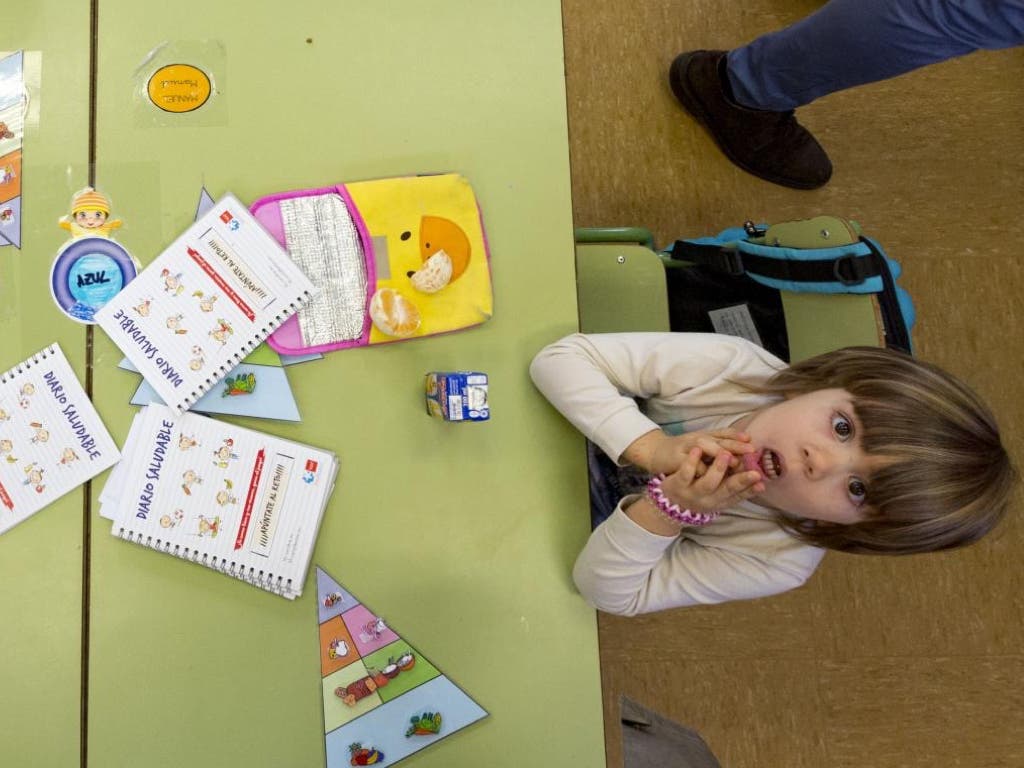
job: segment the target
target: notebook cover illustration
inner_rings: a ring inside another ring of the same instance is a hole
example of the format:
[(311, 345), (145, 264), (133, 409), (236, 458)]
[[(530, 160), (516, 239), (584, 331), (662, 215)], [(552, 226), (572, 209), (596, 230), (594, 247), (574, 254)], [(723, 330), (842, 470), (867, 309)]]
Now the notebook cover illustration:
[(321, 288), (321, 292), (306, 308), (283, 324), (268, 340), (281, 353), (318, 352), (397, 341), (465, 329), (487, 321), (494, 311), (488, 248), (479, 206), (469, 181), (457, 173), (380, 179), (269, 195), (251, 205), (255, 216)]
[(236, 198), (228, 194), (199, 219), (95, 315), (95, 319), (171, 409), (179, 414), (219, 382), (280, 324), (308, 301), (316, 288)]
[(327, 768), (355, 765), (393, 764), (486, 717), (488, 713), (385, 622), (384, 618), (361, 602), (318, 566), (316, 571), (321, 677)]
[(126, 458), (109, 477), (100, 497), (102, 516), (112, 519), (112, 535), (216, 570), (290, 599), (300, 596), (324, 512), (334, 486), (337, 469), (337, 458), (330, 452), (190, 413), (176, 415), (165, 406), (149, 405), (135, 416), (123, 451)]
[(120, 454), (58, 344), (53, 344), (0, 375), (0, 535), (117, 462)]

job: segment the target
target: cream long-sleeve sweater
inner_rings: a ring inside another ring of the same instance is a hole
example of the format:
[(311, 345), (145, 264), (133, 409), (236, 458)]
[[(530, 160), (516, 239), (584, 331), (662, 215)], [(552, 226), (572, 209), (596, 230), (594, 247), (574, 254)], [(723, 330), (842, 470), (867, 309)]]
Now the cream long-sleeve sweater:
[[(571, 335), (542, 349), (529, 369), (537, 387), (572, 424), (616, 461), (634, 440), (656, 428), (692, 431), (727, 427), (772, 399), (749, 391), (743, 384), (761, 383), (786, 364), (759, 347), (740, 338), (714, 334), (664, 333)], [(825, 551), (800, 542), (776, 525), (774, 511), (748, 500), (725, 511), (710, 525), (683, 528), (678, 536), (662, 536), (643, 529), (622, 511), (637, 497), (625, 497), (607, 521), (595, 529), (577, 560), (572, 576), (583, 596), (598, 609), (626, 616), (677, 607), (763, 597), (799, 587), (810, 577)]]

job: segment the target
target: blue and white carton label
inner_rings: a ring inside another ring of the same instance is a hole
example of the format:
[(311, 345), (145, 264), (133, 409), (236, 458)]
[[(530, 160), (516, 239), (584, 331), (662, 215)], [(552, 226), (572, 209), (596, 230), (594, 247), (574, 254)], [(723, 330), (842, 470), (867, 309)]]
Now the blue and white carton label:
[(484, 421), (489, 419), (488, 378), (486, 374), (478, 372), (431, 372), (426, 374), (426, 404), (428, 414), (449, 421)]

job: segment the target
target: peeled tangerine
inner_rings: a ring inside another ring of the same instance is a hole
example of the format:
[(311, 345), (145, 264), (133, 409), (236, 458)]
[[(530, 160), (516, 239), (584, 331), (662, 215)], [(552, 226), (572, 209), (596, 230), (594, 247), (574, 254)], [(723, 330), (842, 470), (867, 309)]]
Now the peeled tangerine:
[(413, 335), (419, 328), (421, 321), (421, 315), (415, 304), (397, 291), (391, 288), (384, 287), (377, 290), (373, 295), (370, 302), (369, 312), (374, 325), (382, 332), (390, 336), (405, 337)]
[(445, 251), (440, 250), (425, 261), (423, 266), (409, 277), (415, 290), (429, 294), (434, 293), (442, 289), (452, 280), (453, 266), (452, 260)]

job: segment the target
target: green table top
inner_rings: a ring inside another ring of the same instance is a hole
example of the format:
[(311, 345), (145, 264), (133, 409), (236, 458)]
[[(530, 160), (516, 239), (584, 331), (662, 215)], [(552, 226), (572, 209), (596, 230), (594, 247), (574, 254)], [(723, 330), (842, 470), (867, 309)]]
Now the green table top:
[[(380, 347), (337, 352), (289, 371), (302, 423), (235, 418), (236, 423), (332, 449), (341, 458), (341, 470), (313, 558), (490, 712), (490, 717), (408, 759), (407, 765), (598, 765), (604, 763), (595, 617), (570, 584), (570, 566), (588, 532), (581, 442), (532, 388), (526, 366), (540, 346), (577, 327), (560, 12), (558, 2), (448, 4), (307, 2), (295, 9), (258, 0), (242, 5), (184, 1), (158, 12), (146, 4), (103, 0), (98, 20), (95, 180), (125, 224), (114, 236), (146, 265), (191, 222), (202, 186), (215, 197), (230, 191), (246, 202), (272, 192), (411, 173), (455, 171), (469, 178), (480, 201), (491, 252), (496, 314), (487, 324), (463, 332)], [(316, 766), (324, 763), (315, 588), (294, 603), (114, 538), (95, 510), (105, 474), (92, 484), (88, 528), (82, 520), (86, 492), (73, 493), (0, 538), (0, 603), (5, 629), (2, 764), (71, 765), (78, 757), (84, 716), (89, 766)], [(89, 182), (89, 4), (44, 0), (16, 11), (1, 48), (41, 50), (40, 124), (26, 133), (24, 248), (0, 250), (1, 368), (58, 339), (84, 379), (87, 336), (50, 301), (46, 275), (65, 234), (55, 226), (73, 192)], [(186, 116), (157, 113), (140, 98), (136, 70), (162, 44), (214, 74), (216, 93), (208, 106)], [(490, 374), (491, 421), (448, 425), (425, 416), (421, 394), (424, 371), (478, 369)], [(128, 402), (139, 378), (116, 368), (122, 355), (101, 330), (93, 330), (93, 401), (119, 445), (135, 410)], [(87, 662), (81, 657), (84, 615)]]

